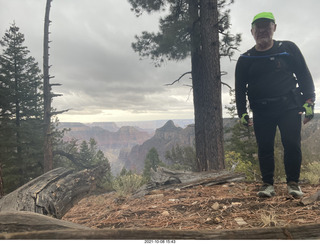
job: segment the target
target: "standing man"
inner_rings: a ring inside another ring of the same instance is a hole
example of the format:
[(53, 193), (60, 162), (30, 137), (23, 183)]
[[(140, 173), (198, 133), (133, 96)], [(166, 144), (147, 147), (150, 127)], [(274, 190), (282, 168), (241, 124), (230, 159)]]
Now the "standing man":
[[(263, 184), (258, 193), (259, 197), (270, 197), (275, 195), (274, 184), (274, 143), (277, 126), (281, 134), (281, 139), (284, 149), (284, 161), (288, 192), (291, 195), (298, 198), (302, 197), (303, 193), (298, 185), (302, 158), (301, 149), (301, 113), (305, 112), (304, 124), (308, 122), (313, 118), (314, 112), (314, 108), (315, 92), (313, 80), (303, 56), (298, 48), (293, 42), (287, 41), (277, 41), (272, 39), (277, 26), (273, 14), (269, 12), (263, 12), (256, 15), (253, 20), (251, 32), (256, 42), (255, 46), (240, 56), (236, 66), (235, 79), (236, 99), (237, 111), (242, 123), (247, 126), (253, 125), (258, 147), (258, 153), (260, 169), (262, 176)], [(249, 118), (247, 110), (247, 97), (253, 114), (253, 121)]]

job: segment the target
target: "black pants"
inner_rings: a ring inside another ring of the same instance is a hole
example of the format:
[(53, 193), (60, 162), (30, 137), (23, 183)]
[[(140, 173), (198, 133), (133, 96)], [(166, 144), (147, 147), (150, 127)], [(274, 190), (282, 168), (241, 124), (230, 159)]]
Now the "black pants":
[(301, 148), (301, 116), (296, 109), (292, 110), (289, 110), (283, 113), (265, 116), (263, 113), (253, 113), (254, 130), (258, 146), (258, 152), (260, 168), (263, 182), (265, 183), (274, 184), (274, 171), (275, 167), (274, 158), (274, 144), (277, 125), (279, 128), (284, 149), (284, 160), (285, 170), (288, 182), (292, 181), (297, 182), (299, 181), (302, 157)]

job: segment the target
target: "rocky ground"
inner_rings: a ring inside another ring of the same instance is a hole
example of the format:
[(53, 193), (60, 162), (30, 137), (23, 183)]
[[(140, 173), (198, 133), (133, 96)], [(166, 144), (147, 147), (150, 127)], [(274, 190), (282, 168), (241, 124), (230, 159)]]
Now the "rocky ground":
[[(198, 186), (187, 189), (154, 190), (149, 194), (139, 198), (125, 197), (119, 197), (115, 192), (91, 196), (83, 199), (68, 212), (62, 219), (94, 228), (164, 228), (190, 230), (198, 230), (252, 228), (261, 227), (299, 225), (315, 223), (320, 223), (320, 200), (304, 206), (299, 199), (295, 199), (288, 195), (285, 184), (276, 184), (275, 187), (277, 194), (274, 198), (259, 198), (256, 194), (259, 187), (258, 183), (235, 182), (220, 185), (206, 186)], [(305, 197), (311, 196), (320, 190), (320, 185), (316, 185), (302, 184), (301, 187), (305, 194)]]

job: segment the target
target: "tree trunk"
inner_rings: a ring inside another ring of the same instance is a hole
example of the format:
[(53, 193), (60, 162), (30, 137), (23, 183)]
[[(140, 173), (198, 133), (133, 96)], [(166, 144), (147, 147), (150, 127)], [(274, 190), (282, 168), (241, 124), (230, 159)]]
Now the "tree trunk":
[(189, 8), (192, 25), (191, 41), (192, 45), (191, 54), (194, 103), (195, 123), (196, 156), (197, 160), (197, 167), (199, 171), (221, 170), (225, 168), (224, 161), (223, 134), (223, 125), (222, 114), (220, 68), (219, 41), (217, 0), (200, 0), (200, 17), (199, 12), (198, 0), (197, 1), (189, 1)]
[[(175, 243), (171, 240), (199, 240), (292, 240), (305, 240), (320, 239), (320, 231), (319, 233), (320, 224), (316, 224), (296, 226), (261, 228), (242, 229), (222, 230), (191, 230), (155, 229), (75, 229), (74, 226), (66, 226), (65, 229), (60, 228), (66, 223), (60, 223), (54, 230), (52, 224), (50, 230), (44, 231), (35, 231), (38, 226), (36, 225), (34, 229), (29, 229), (32, 231), (20, 232), (13, 232), (9, 229), (15, 226), (8, 226), (9, 230), (0, 233), (0, 239), (40, 240), (152, 240), (150, 241), (145, 241), (145, 243)], [(40, 229), (42, 221), (39, 221)], [(0, 216), (0, 222), (2, 222), (1, 215)]]
[(57, 218), (61, 218), (73, 205), (90, 193), (96, 187), (96, 182), (102, 178), (106, 173), (107, 169), (107, 165), (101, 165), (89, 171), (88, 169), (73, 173), (73, 171), (62, 168), (58, 168), (48, 172), (38, 177), (14, 191), (0, 199), (0, 212), (7, 211), (26, 211), (38, 213), (46, 215), (50, 215)]
[(205, 150), (206, 146), (204, 138), (205, 138), (204, 121), (204, 105), (202, 95), (203, 97), (203, 77), (201, 53), (200, 25), (198, 8), (199, 2), (194, 0), (189, 0), (189, 11), (191, 23), (190, 24), (192, 32), (191, 33), (191, 55), (192, 77), (193, 96), (194, 104), (195, 135), (196, 159), (197, 168), (198, 172), (207, 170), (206, 163), (206, 155)]
[(200, 5), (201, 38), (202, 48), (202, 56), (204, 93), (203, 95), (205, 112), (204, 110), (204, 121), (206, 148), (206, 157), (208, 166), (208, 170), (221, 170), (225, 168), (224, 161), (223, 134), (222, 104), (221, 99), (221, 77), (220, 66), (219, 43), (218, 16), (218, 7), (217, 0), (201, 0)]
[(0, 160), (0, 200), (4, 194), (3, 180), (2, 173), (2, 165)]
[(51, 130), (51, 104), (52, 98), (50, 82), (49, 69), (49, 28), (50, 22), (49, 18), (51, 3), (52, 0), (47, 0), (46, 7), (45, 17), (44, 30), (44, 44), (43, 65), (43, 69), (44, 75), (43, 79), (44, 83), (44, 172), (47, 172), (53, 169), (52, 135)]
[(320, 200), (320, 191), (317, 191), (314, 195), (307, 197), (302, 198), (300, 202), (300, 203), (304, 205), (308, 205)]

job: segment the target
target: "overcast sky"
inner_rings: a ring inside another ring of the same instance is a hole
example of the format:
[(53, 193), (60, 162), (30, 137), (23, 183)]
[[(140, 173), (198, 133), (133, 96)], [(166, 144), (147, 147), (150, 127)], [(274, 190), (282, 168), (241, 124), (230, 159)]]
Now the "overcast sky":
[[(175, 80), (182, 74), (191, 70), (190, 59), (180, 62), (166, 62), (161, 68), (155, 68), (150, 60), (141, 60), (131, 47), (135, 35), (145, 30), (157, 32), (159, 15), (155, 14), (151, 15), (145, 14), (138, 18), (133, 13), (127, 0), (53, 0), (50, 15), (52, 21), (50, 38), (52, 42), (50, 52), (51, 75), (56, 77), (50, 81), (56, 83), (61, 83), (62, 87), (54, 87), (54, 92), (64, 95), (54, 99), (53, 105), (57, 110), (72, 109), (68, 112), (58, 116), (61, 122), (92, 122), (115, 121), (130, 121), (164, 119), (190, 119), (194, 118), (192, 92), (187, 85), (191, 83), (189, 77), (185, 77), (179, 84), (172, 86), (164, 86)], [(320, 37), (319, 18), (320, 0), (235, 0), (235, 4), (231, 6), (232, 33), (242, 33), (243, 40), (239, 52), (235, 54), (234, 59), (255, 44), (250, 32), (250, 24), (255, 14), (264, 11), (273, 11), (278, 26), (274, 38), (280, 40), (291, 40), (299, 46), (306, 60), (315, 82), (317, 95), (319, 94), (320, 82), (320, 57), (318, 48)], [(46, 0), (0, 0), (0, 39), (14, 21), (25, 36), (25, 44), (42, 69), (44, 15), (45, 11)], [(221, 70), (229, 72), (222, 78), (224, 82), (234, 87), (234, 71), (236, 62), (231, 62), (226, 59), (221, 61)], [(228, 89), (223, 88), (223, 106), (228, 104), (230, 100)], [(315, 109), (320, 113), (318, 104)]]

